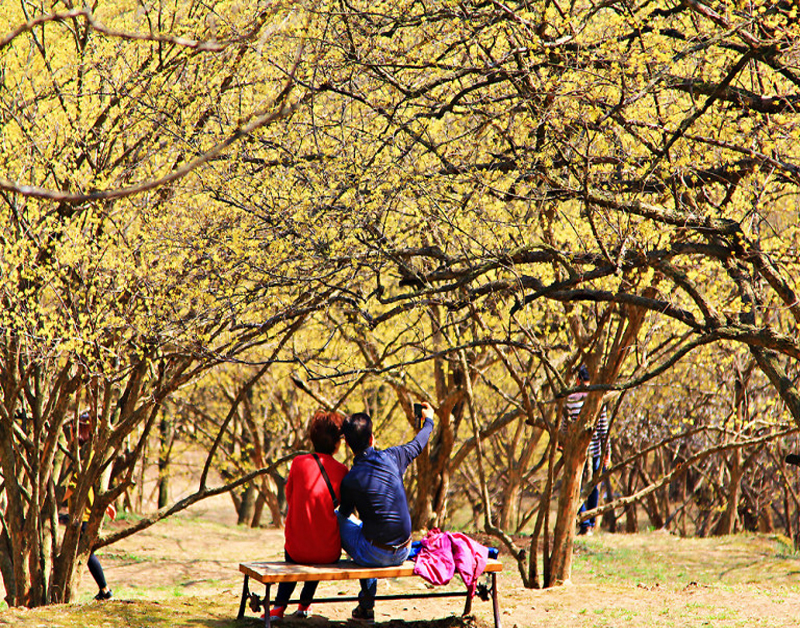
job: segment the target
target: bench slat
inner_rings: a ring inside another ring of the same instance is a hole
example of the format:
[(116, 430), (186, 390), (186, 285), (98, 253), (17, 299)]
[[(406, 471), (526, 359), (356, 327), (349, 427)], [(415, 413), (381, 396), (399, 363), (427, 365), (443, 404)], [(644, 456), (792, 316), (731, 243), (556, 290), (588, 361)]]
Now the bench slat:
[[(283, 562), (265, 561), (242, 563), (238, 566), (241, 572), (261, 583), (300, 582), (313, 580), (326, 581), (368, 578), (413, 577), (414, 561), (407, 561), (400, 566), (384, 567), (366, 567), (360, 566), (350, 560), (344, 560), (334, 564), (320, 565), (302, 565)], [(484, 572), (497, 572), (502, 571), (502, 563), (495, 559), (489, 559)]]

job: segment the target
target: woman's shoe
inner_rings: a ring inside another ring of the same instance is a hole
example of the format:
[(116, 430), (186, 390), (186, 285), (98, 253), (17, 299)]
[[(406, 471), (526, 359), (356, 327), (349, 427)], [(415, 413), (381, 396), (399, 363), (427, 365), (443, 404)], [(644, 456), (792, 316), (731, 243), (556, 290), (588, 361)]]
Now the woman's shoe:
[(270, 611), (270, 621), (277, 621), (283, 619), (285, 611), (285, 606), (274, 606)]
[(310, 608), (310, 604), (306, 605), (300, 604), (297, 610), (293, 615), (293, 617), (298, 618), (306, 619), (312, 615)]

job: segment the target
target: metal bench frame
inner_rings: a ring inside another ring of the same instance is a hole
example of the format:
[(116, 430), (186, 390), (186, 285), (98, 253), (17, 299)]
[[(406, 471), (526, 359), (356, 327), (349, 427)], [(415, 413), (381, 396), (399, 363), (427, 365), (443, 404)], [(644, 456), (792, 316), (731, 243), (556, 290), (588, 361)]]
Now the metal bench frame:
[[(246, 604), (255, 612), (264, 609), (264, 626), (270, 628), (270, 585), (282, 582), (303, 582), (312, 580), (325, 581), (338, 581), (371, 578), (381, 579), (416, 576), (413, 572), (414, 562), (407, 561), (402, 565), (391, 567), (362, 567), (349, 560), (344, 560), (332, 565), (302, 565), (283, 562), (273, 562), (265, 561), (239, 564), (239, 569), (244, 575), (243, 589), (237, 619), (244, 619)], [(489, 577), (490, 584), (479, 584), (476, 590), (476, 595), (485, 600), (491, 599), (493, 604), (494, 628), (501, 628), (496, 574), (502, 570), (502, 563), (495, 559), (489, 559), (484, 573)], [(467, 591), (461, 592), (434, 592), (423, 593), (378, 595), (375, 601), (407, 599), (455, 597), (465, 597), (465, 607), (462, 615), (470, 614), (472, 606), (472, 598)], [(314, 598), (314, 604), (358, 601), (358, 596), (337, 596), (333, 597)], [(265, 585), (266, 589), (264, 596), (260, 597), (250, 590), (250, 578)], [(289, 603), (295, 603), (299, 600), (290, 600)]]

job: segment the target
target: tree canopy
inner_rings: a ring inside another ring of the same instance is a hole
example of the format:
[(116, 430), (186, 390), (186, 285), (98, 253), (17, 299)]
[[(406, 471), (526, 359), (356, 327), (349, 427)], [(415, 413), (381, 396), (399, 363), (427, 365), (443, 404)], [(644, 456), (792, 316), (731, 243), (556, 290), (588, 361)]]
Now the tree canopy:
[[(412, 397), (434, 400), (441, 421), (430, 450), (421, 458), (415, 524), (425, 526), (444, 516), (453, 462), (476, 455), (487, 526), (492, 528), (482, 440), (516, 425), (510, 455), (530, 464), (545, 433), (553, 464), (558, 401), (572, 385), (566, 374), (581, 361), (596, 375), (584, 413), (567, 441), (554, 550), (545, 560), (545, 584), (566, 580), (585, 448), (604, 393), (634, 390), (721, 346), (747, 351), (799, 426), (797, 213), (800, 80), (797, 2), (496, 2), (193, 2), (61, 2), (38, 8), (23, 0), (5, 3), (0, 22), (0, 197), (2, 378), (0, 453), (6, 500), (3, 573), (10, 604), (68, 600), (74, 562), (92, 543), (73, 532), (51, 559), (39, 559), (55, 537), (56, 469), (72, 456), (86, 480), (71, 516), (84, 509), (89, 486), (104, 486), (92, 511), (95, 536), (104, 510), (131, 482), (132, 466), (112, 480), (108, 471), (127, 445), (140, 453), (164, 402), (222, 362), (241, 365), (246, 383), (229, 402), (231, 415), (254, 382), (275, 364), (292, 364), (317, 400), (339, 408), (377, 382), (366, 401), (386, 417), (399, 408), (409, 420)], [(89, 407), (94, 437), (89, 452), (67, 451), (62, 428)], [(526, 471), (521, 466), (512, 474), (522, 487)]]

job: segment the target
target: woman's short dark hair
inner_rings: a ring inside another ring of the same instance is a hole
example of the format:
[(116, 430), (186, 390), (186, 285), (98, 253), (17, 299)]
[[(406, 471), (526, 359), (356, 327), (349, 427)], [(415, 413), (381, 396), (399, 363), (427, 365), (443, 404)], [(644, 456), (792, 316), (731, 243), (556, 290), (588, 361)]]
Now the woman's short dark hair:
[(342, 431), (346, 441), (353, 453), (357, 455), (365, 450), (369, 447), (372, 434), (372, 422), (370, 416), (365, 413), (356, 413), (347, 418), (342, 425)]
[(329, 454), (333, 454), (337, 444), (341, 437), (341, 428), (344, 420), (344, 416), (335, 412), (330, 412), (322, 410), (318, 410), (311, 418), (308, 429), (308, 434), (315, 451), (319, 453)]

